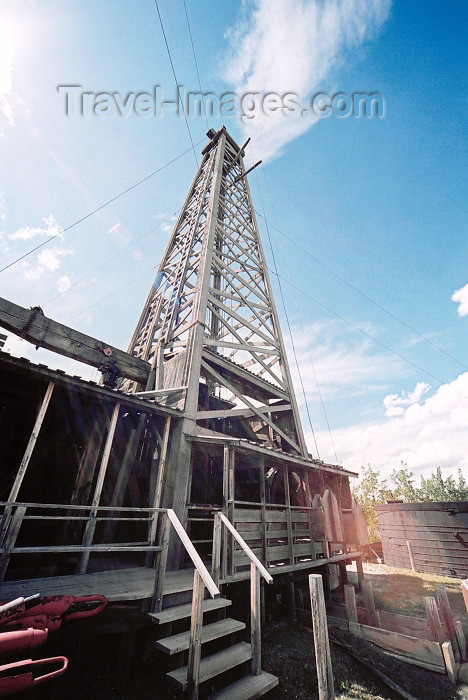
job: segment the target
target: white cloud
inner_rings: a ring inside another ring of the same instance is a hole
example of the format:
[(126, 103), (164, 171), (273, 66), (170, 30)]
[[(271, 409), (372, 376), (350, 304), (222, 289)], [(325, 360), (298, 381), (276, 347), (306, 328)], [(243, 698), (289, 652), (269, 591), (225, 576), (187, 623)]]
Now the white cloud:
[[(341, 463), (355, 472), (369, 463), (381, 472), (382, 477), (388, 476), (403, 460), (416, 475), (427, 475), (439, 465), (445, 474), (456, 474), (459, 468), (466, 472), (468, 465), (467, 437), (468, 431), (468, 371), (449, 383), (443, 385), (422, 404), (415, 402), (408, 404), (409, 397), (420, 399), (427, 390), (424, 382), (418, 383), (414, 392), (406, 396), (403, 391), (401, 401), (407, 401), (400, 415), (370, 423), (362, 423), (338, 430), (333, 430), (333, 440)], [(323, 431), (316, 434), (322, 460), (335, 462), (328, 434)]]
[(26, 226), (19, 229), (13, 233), (8, 235), (9, 240), (29, 240), (41, 235), (54, 236), (60, 235), (61, 229), (52, 213), (50, 213), (49, 216), (42, 219), (45, 225), (40, 227), (33, 228)]
[(420, 403), (422, 396), (432, 387), (424, 382), (418, 382), (413, 392), (408, 393), (402, 390), (401, 395), (395, 394), (391, 394), (384, 397), (383, 402), (386, 409), (385, 415), (389, 417), (403, 415), (405, 411), (405, 408), (414, 404)]
[[(388, 16), (391, 0), (281, 0), (243, 0), (243, 18), (228, 32), (229, 52), (224, 77), (238, 95), (258, 92), (264, 94), (271, 92), (281, 95), (294, 92), (302, 100), (322, 90), (325, 79), (331, 79), (331, 72), (342, 63), (347, 52), (374, 36)], [(268, 158), (278, 152), (282, 146), (305, 131), (318, 120), (314, 115), (303, 116), (299, 113), (286, 115), (279, 111), (269, 117), (260, 111), (243, 128), (244, 132), (255, 139), (256, 157)], [(366, 88), (357, 85), (357, 90)]]
[(458, 311), (458, 315), (461, 317), (468, 315), (468, 283), (465, 286), (454, 292), (451, 298), (453, 302), (459, 303)]
[[(367, 392), (378, 387), (381, 391), (395, 371), (403, 371), (399, 359), (382, 352), (377, 352), (370, 339), (362, 339), (354, 334), (350, 335), (347, 327), (340, 321), (315, 322), (303, 328), (293, 328), (292, 332), (303, 384), (308, 400), (318, 400), (317, 380), (323, 397), (328, 398), (346, 392), (346, 395)], [(303, 403), (301, 387), (289, 338), (285, 335), (285, 341), (298, 402)]]
[(6, 220), (7, 210), (5, 194), (4, 192), (0, 192), (0, 221), (3, 222)]
[(57, 292), (58, 290), (61, 294), (62, 293), (71, 287), (72, 283), (71, 279), (68, 275), (64, 275), (59, 278), (59, 279), (57, 283)]
[(24, 267), (26, 268), (25, 275), (27, 279), (36, 280), (46, 273), (55, 272), (60, 266), (62, 258), (72, 253), (72, 250), (64, 250), (56, 248), (50, 248), (42, 250), (37, 256), (35, 265), (31, 265), (28, 263), (24, 263)]

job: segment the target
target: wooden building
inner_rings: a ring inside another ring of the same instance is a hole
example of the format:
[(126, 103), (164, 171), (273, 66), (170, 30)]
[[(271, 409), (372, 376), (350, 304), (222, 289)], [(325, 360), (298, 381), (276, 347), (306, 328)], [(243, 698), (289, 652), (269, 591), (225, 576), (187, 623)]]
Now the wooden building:
[[(201, 162), (126, 353), (45, 318), (40, 309), (26, 310), (4, 300), (0, 305), (0, 325), (35, 343), (95, 366), (104, 373), (100, 385), (0, 353), (2, 449), (1, 495), (3, 502), (0, 597), (4, 600), (33, 592), (103, 593), (111, 603), (134, 601), (147, 624), (159, 623), (159, 649), (177, 660), (169, 677), (192, 697), (259, 697), (276, 684), (276, 678), (261, 671), (261, 618), (264, 599), (260, 579), (287, 589), (293, 602), (295, 583), (312, 571), (323, 573), (331, 588), (346, 581), (346, 562), (360, 559), (359, 540), (349, 483), (350, 471), (312, 458), (306, 447), (268, 273), (243, 164), (244, 146), (239, 147), (224, 129), (209, 132)], [(243, 625), (225, 616), (224, 587), (251, 580), (251, 644), (238, 640)], [(203, 601), (204, 589), (211, 598)]]

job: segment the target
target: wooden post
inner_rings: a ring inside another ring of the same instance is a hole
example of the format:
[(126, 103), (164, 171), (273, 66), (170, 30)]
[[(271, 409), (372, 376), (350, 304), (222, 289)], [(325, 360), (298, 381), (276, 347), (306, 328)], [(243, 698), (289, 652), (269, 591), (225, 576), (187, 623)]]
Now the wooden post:
[(344, 586), (345, 601), (348, 620), (351, 622), (357, 623), (359, 622), (358, 618), (356, 602), (355, 591), (354, 586), (348, 584)]
[(157, 565), (155, 571), (155, 581), (151, 606), (151, 612), (155, 613), (161, 611), (162, 607), (164, 581), (165, 577), (170, 534), (169, 519), (166, 511), (163, 516), (160, 535), (161, 551), (159, 552)]
[(442, 652), (446, 668), (448, 679), (455, 685), (457, 682), (458, 671), (459, 667), (455, 660), (451, 642), (446, 640), (442, 645)]
[[(228, 512), (227, 517), (234, 526), (234, 513), (235, 507), (234, 503), (235, 497), (235, 452), (228, 446)], [(227, 566), (227, 570), (231, 575), (234, 574), (234, 539), (230, 533), (226, 533)]]
[(374, 627), (380, 627), (380, 621), (377, 609), (376, 610), (373, 592), (371, 583), (363, 579), (361, 586), (364, 599), (367, 617), (367, 624)]
[(436, 596), (439, 607), (441, 617), (445, 626), (449, 639), (452, 645), (453, 653), (456, 661), (459, 661), (461, 657), (461, 651), (459, 648), (453, 615), (448, 598), (446, 589), (443, 585), (436, 588)]
[(299, 608), (299, 610), (304, 610), (304, 606), (303, 593), (302, 589), (298, 587), (295, 588), (296, 608)]
[(426, 596), (424, 599), (425, 608), (430, 630), (432, 640), (440, 643), (444, 641), (443, 632), (436, 600), (433, 596)]
[(252, 561), (250, 566), (251, 580), (251, 586), (250, 590), (251, 602), (251, 646), (252, 650), (251, 673), (257, 676), (261, 671), (261, 623), (260, 578), (260, 572)]
[(358, 583), (358, 590), (362, 590), (362, 583), (364, 580), (364, 576), (362, 560), (362, 554), (355, 558), (356, 564)]
[(325, 603), (322, 576), (318, 574), (309, 574), (309, 584), (314, 638), (319, 696), (319, 700), (333, 700), (335, 699), (328, 632)]
[(412, 571), (415, 572), (417, 571), (415, 564), (411, 541), (407, 540), (406, 543), (408, 551), (409, 558)]
[(203, 609), (204, 583), (197, 569), (195, 569), (194, 574), (190, 638), (187, 673), (188, 689), (188, 697), (191, 700), (197, 700), (199, 691), (199, 676), (201, 653), (201, 635), (203, 616)]
[[(54, 382), (49, 382), (48, 386), (43, 399), (25, 451), (8, 498), (9, 503), (16, 501), (34, 449), (39, 435), (49, 403), (53, 392), (54, 386)], [(11, 506), (6, 506), (0, 525), (0, 541), (2, 545), (7, 529), (7, 522), (10, 516), (11, 510)]]
[(288, 572), (287, 577), (287, 589), (288, 609), (288, 613), (289, 619), (293, 622), (297, 622), (297, 617), (295, 595), (293, 574)]
[(212, 567), (211, 574), (216, 586), (219, 586), (221, 561), (221, 547), (222, 525), (221, 519), (219, 513), (215, 511), (214, 515), (213, 534), (212, 557)]
[(464, 633), (462, 624), (459, 620), (455, 620), (454, 623), (457, 640), (461, 655), (461, 661), (463, 662), (467, 660), (467, 646), (466, 639)]
[[(89, 547), (93, 540), (96, 523), (97, 508), (99, 504), (112, 445), (119, 414), (120, 403), (116, 403), (114, 409), (101, 463), (94, 494), (93, 500), (82, 543), (84, 547)], [(77, 574), (85, 574), (90, 556), (90, 550), (83, 552), (78, 568)]]
[(266, 533), (267, 529), (266, 522), (266, 499), (265, 476), (264, 459), (263, 455), (259, 455), (259, 461), (260, 491), (261, 513), (261, 538), (262, 562), (264, 566), (268, 566), (267, 555), (267, 540)]
[(290, 495), (289, 482), (289, 474), (287, 466), (283, 473), (286, 507), (287, 530), (288, 532), (288, 544), (290, 565), (294, 565), (294, 544), (292, 524), (291, 511)]

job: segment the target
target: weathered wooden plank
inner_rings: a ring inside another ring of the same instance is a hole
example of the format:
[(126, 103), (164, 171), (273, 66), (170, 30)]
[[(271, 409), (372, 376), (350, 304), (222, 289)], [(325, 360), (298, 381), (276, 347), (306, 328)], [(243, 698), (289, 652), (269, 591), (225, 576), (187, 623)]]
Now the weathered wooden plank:
[(430, 639), (440, 643), (444, 640), (444, 632), (442, 627), (436, 600), (433, 596), (426, 596), (424, 599), (426, 613), (430, 634)]
[(376, 644), (391, 653), (396, 655), (403, 660), (440, 673), (445, 673), (445, 665), (440, 644), (436, 642), (428, 640), (424, 640), (410, 636), (404, 635), (373, 627), (349, 622), (349, 628), (352, 633)]
[(358, 623), (358, 616), (356, 602), (355, 591), (354, 586), (350, 585), (345, 585), (344, 588), (346, 608), (347, 616), (349, 621), (353, 622)]
[(0, 325), (10, 331), (35, 345), (48, 349), (97, 368), (110, 360), (115, 362), (121, 375), (144, 384), (148, 378), (150, 369), (150, 364), (117, 348), (53, 320), (43, 315), (42, 310), (27, 309), (0, 297)]
[(374, 596), (371, 583), (369, 581), (363, 580), (361, 584), (361, 587), (364, 599), (367, 616), (368, 625), (375, 627), (380, 627), (380, 621), (377, 609), (376, 611)]

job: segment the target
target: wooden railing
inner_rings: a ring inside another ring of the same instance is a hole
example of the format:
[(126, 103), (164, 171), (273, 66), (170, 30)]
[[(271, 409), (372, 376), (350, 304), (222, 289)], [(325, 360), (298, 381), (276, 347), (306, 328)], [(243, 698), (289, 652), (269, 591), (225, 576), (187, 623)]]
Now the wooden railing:
[[(165, 510), (158, 508), (147, 508), (36, 503), (11, 502), (0, 502), (4, 509), (0, 525), (0, 582), (4, 579), (12, 555), (48, 555), (73, 554), (79, 555), (74, 573), (81, 574), (86, 572), (90, 555), (94, 553), (146, 553), (145, 568), (153, 568), (154, 554), (162, 551), (162, 545), (157, 543), (157, 524), (160, 514), (164, 514)], [(137, 533), (140, 538), (122, 542), (105, 542), (97, 543), (93, 540), (97, 524), (101, 522), (124, 523), (131, 525), (142, 524), (144, 529)], [(49, 523), (55, 526), (44, 530), (43, 539), (40, 545), (33, 544), (36, 537), (36, 531), (31, 529), (24, 537), (25, 542), (20, 547), (16, 544), (22, 527), (31, 521), (39, 527)], [(72, 525), (84, 525), (84, 535), (79, 532), (69, 532)], [(53, 544), (45, 544), (49, 538)], [(31, 544), (28, 543), (28, 535), (31, 539)], [(59, 545), (57, 540), (63, 540)]]
[(222, 512), (215, 512), (214, 519), (212, 565), (212, 571), (214, 582), (219, 583), (221, 566), (222, 544), (222, 524), (237, 542), (250, 561), (250, 567), (251, 583), (250, 587), (251, 619), (251, 641), (252, 651), (251, 672), (257, 676), (261, 670), (261, 596), (260, 577), (262, 576), (269, 584), (273, 583), (272, 577), (233, 525)]
[[(321, 507), (296, 506), (281, 504), (257, 503), (237, 500), (229, 502), (227, 511), (229, 519), (247, 542), (256, 556), (268, 567), (279, 565), (283, 567), (288, 566), (290, 570), (299, 565), (303, 565), (327, 555), (324, 517)], [(231, 540), (224, 549), (221, 570), (221, 580), (235, 580), (242, 572), (243, 567), (247, 564), (245, 553)]]

